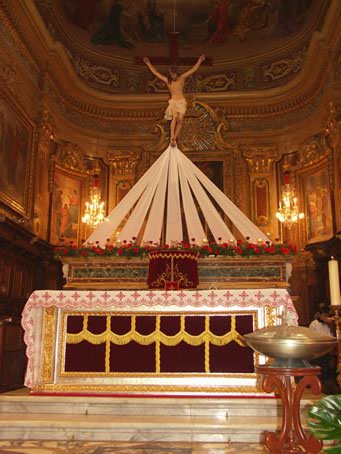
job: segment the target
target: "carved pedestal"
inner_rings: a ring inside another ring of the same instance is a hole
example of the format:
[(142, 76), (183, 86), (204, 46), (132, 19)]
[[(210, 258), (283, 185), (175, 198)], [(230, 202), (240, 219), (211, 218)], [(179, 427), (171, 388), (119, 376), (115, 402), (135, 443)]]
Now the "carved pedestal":
[[(283, 406), (283, 415), (281, 431), (278, 435), (274, 432), (266, 432), (265, 437), (265, 444), (271, 454), (290, 454), (306, 452), (312, 454), (316, 454), (320, 452), (323, 445), (322, 441), (318, 440), (311, 435), (306, 435), (301, 425), (300, 412), (300, 401), (305, 388), (310, 387), (313, 394), (320, 394), (322, 387), (321, 383), (317, 375), (321, 372), (319, 367), (303, 368), (289, 368), (262, 366), (256, 367), (257, 373), (263, 375), (262, 385), (265, 392), (277, 392), (282, 400)], [(295, 377), (303, 377), (298, 384), (294, 385), (292, 379)]]

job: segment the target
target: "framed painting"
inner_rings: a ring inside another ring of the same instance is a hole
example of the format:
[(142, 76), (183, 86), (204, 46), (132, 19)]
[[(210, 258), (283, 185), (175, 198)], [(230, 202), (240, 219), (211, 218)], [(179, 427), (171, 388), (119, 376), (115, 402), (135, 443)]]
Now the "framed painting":
[(30, 198), (33, 194), (29, 187), (31, 183), (32, 175), (31, 169), (32, 159), (32, 137), (33, 125), (19, 112), (12, 107), (2, 98), (0, 101), (0, 200), (7, 206), (13, 210), (24, 216), (28, 216), (30, 209)]
[(301, 192), (304, 203), (305, 216), (306, 222), (306, 237), (307, 243), (314, 243), (329, 240), (333, 235), (333, 224), (331, 202), (330, 186), (328, 170), (326, 161), (325, 161), (302, 172), (300, 176), (301, 180)]
[(194, 161), (194, 164), (213, 182), (220, 190), (224, 192), (224, 161), (203, 160), (201, 161)]
[(63, 168), (56, 164), (54, 171), (52, 198), (52, 203), (50, 229), (50, 242), (53, 244), (59, 244), (62, 240), (66, 242), (72, 241), (79, 245), (83, 231), (81, 222), (84, 190), (87, 176), (71, 170)]

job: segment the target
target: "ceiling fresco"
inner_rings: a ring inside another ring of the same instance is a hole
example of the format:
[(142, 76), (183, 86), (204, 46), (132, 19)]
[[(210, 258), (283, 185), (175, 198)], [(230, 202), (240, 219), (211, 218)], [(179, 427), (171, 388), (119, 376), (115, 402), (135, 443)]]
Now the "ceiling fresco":
[[(169, 56), (170, 32), (177, 31), (175, 43), (179, 57), (188, 66), (188, 59), (204, 53), (208, 56), (207, 63), (214, 67), (226, 67), (226, 72), (220, 72), (220, 79), (209, 86), (207, 91), (226, 91), (235, 89), (264, 88), (269, 81), (271, 87), (284, 79), (275, 74), (267, 80), (260, 67), (252, 66), (248, 59), (262, 58), (262, 64), (268, 67), (274, 62), (267, 55), (278, 48), (278, 58), (286, 60), (290, 76), (294, 76), (300, 69), (312, 32), (320, 26), (330, 0), (35, 0), (36, 5), (51, 32), (65, 47), (78, 75), (92, 85), (99, 86), (106, 91), (122, 91), (122, 63), (127, 62), (136, 65), (135, 69), (130, 66), (129, 71), (137, 71), (137, 82), (125, 84), (124, 91), (147, 91), (156, 92), (164, 90), (153, 82), (148, 89), (148, 80), (141, 81), (141, 71), (147, 72), (136, 64), (138, 58), (148, 55), (156, 65), (160, 58)], [(123, 58), (119, 67), (114, 64), (115, 58)], [(242, 75), (234, 66), (244, 66)], [(309, 28), (310, 32), (302, 38), (304, 30)], [(289, 74), (285, 69), (285, 81)]]
[[(314, 0), (168, 0), (60, 0), (61, 7), (70, 21), (85, 33), (81, 34), (82, 38), (94, 44), (114, 45), (117, 53), (122, 48), (139, 50), (147, 44), (167, 43), (170, 32), (175, 31), (179, 32), (180, 43), (185, 47), (194, 48), (201, 48), (209, 53), (218, 54), (236, 46), (241, 50), (251, 48), (255, 50), (254, 46), (250, 46), (256, 39), (258, 47), (274, 46), (268, 40), (287, 37), (300, 30), (308, 15)], [(159, 50), (161, 46), (152, 46)]]

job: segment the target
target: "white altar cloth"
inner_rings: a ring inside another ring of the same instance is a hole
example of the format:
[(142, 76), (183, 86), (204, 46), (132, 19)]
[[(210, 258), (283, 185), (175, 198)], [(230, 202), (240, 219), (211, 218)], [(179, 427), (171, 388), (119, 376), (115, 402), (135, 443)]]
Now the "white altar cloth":
[(258, 330), (266, 325), (266, 317), (264, 307), (274, 308), (277, 319), (275, 323), (280, 325), (280, 318), (285, 311), (293, 324), (297, 324), (297, 314), (293, 303), (286, 289), (241, 289), (215, 290), (143, 291), (107, 291), (103, 290), (97, 291), (77, 291), (41, 290), (33, 292), (26, 304), (22, 318), (22, 325), (25, 331), (24, 340), (27, 346), (27, 353), (28, 363), (25, 381), (25, 385), (31, 388), (39, 384), (42, 359), (44, 355), (42, 333), (44, 308), (55, 307), (60, 310), (66, 309), (70, 310), (81, 309), (87, 311), (95, 310), (96, 312), (113, 311), (126, 312), (137, 311), (143, 313), (152, 310), (158, 313), (174, 311), (189, 312), (198, 312), (209, 311), (213, 314), (226, 309), (233, 312), (243, 312), (243, 310), (256, 310), (258, 314)]

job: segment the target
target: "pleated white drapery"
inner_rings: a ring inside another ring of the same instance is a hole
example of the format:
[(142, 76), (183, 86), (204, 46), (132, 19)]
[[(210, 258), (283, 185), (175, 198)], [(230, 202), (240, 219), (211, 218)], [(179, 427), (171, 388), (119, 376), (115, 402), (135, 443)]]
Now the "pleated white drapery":
[[(217, 242), (228, 242), (236, 239), (224, 221), (211, 199), (213, 199), (239, 231), (250, 242), (255, 243), (259, 240), (268, 241), (267, 237), (257, 226), (253, 224), (241, 210), (233, 204), (221, 190), (217, 187), (176, 147), (168, 147), (164, 152), (108, 216), (108, 222), (104, 222), (88, 237), (87, 242), (94, 242), (98, 241), (101, 246), (105, 245), (107, 238), (111, 238), (115, 234), (122, 241), (129, 241), (140, 236), (143, 242), (159, 243), (165, 226), (165, 243), (171, 244), (172, 241), (183, 242), (183, 221), (185, 221), (189, 240), (195, 237), (195, 242), (200, 245), (206, 236), (199, 214), (200, 210), (210, 231)], [(116, 231), (127, 216), (128, 218), (120, 232)], [(166, 197), (167, 205), (165, 213)]]

